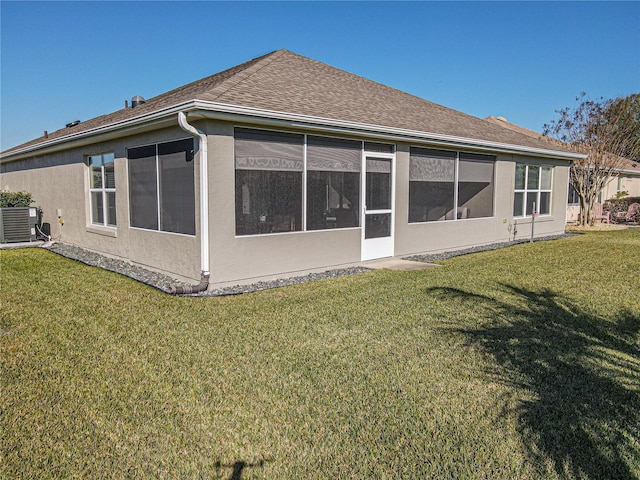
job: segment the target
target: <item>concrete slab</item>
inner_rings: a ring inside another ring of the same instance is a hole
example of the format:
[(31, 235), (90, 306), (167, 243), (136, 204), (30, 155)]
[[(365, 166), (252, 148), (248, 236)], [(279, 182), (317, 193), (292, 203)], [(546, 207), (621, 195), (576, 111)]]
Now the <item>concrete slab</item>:
[(442, 266), (436, 264), (406, 260), (398, 258), (383, 258), (385, 259), (373, 260), (360, 263), (362, 267), (374, 269), (386, 269), (402, 271), (415, 271)]
[(32, 242), (20, 242), (6, 243), (0, 244), (0, 249), (14, 249), (23, 248), (38, 247), (42, 246), (45, 242), (43, 241), (37, 240)]

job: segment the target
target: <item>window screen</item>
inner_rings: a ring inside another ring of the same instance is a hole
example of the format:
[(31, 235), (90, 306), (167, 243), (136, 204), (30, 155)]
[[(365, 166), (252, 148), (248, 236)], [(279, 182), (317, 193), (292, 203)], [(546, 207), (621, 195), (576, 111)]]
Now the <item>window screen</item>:
[(304, 160), (304, 136), (302, 135), (236, 128), (234, 139), (236, 178), (236, 235), (242, 235), (298, 231), (302, 229), (302, 176)]
[(382, 158), (366, 158), (366, 202), (365, 206), (367, 210), (382, 210), (391, 208), (391, 194), (392, 190), (391, 181), (391, 160)]
[(128, 149), (130, 204), (130, 223), (132, 227), (195, 235), (195, 198), (194, 175), (194, 147), (193, 138)]
[(130, 226), (135, 227), (158, 230), (158, 222), (157, 187), (156, 162), (156, 145), (149, 146), (128, 149), (130, 205)]
[(445, 220), (448, 212), (452, 212), (454, 207), (454, 196), (455, 168), (457, 152), (416, 148), (412, 148), (410, 152), (409, 179), (409, 222), (423, 222)]
[(359, 226), (359, 204), (361, 160), (361, 142), (309, 136), (307, 142), (307, 230), (355, 227)]
[(173, 142), (158, 145), (159, 181), (160, 188), (159, 203), (161, 207), (160, 214), (160, 229), (164, 231), (195, 235), (195, 197), (193, 155), (193, 140), (189, 139), (181, 141)]
[(297, 171), (302, 172), (303, 168), (303, 143), (304, 137), (300, 135), (238, 128), (235, 132), (235, 161), (236, 169), (243, 170)]
[(494, 171), (495, 157), (484, 155), (461, 153), (459, 163), (458, 188), (458, 218), (477, 218), (493, 216), (494, 178)]

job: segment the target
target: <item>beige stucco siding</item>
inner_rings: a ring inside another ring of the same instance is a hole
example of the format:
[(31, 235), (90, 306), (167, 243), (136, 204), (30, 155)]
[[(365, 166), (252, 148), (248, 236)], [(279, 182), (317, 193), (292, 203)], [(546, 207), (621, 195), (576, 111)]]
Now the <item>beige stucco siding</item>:
[[(5, 165), (0, 187), (13, 191), (29, 191), (35, 199), (34, 205), (42, 207), (44, 215), (42, 221), (51, 224), (51, 233), (54, 240), (78, 246), (170, 274), (182, 280), (191, 281), (199, 279), (200, 269), (199, 263), (200, 251), (197, 237), (129, 228), (128, 177), (125, 148), (190, 137), (178, 127), (168, 129), (72, 149), (43, 156), (38, 156)], [(87, 155), (114, 152), (115, 158), (116, 202), (117, 228), (107, 228), (90, 224), (89, 169), (85, 162)], [(196, 196), (198, 195), (197, 176), (199, 159), (196, 155)], [(62, 214), (63, 226), (59, 221), (56, 213), (59, 208)], [(199, 209), (196, 203), (196, 217)]]
[(534, 227), (535, 236), (555, 235), (564, 233), (568, 175), (567, 163), (549, 160), (509, 155), (498, 155), (494, 171), (494, 217), (418, 223), (408, 223), (409, 154), (407, 146), (399, 145), (397, 155), (395, 243), (395, 255), (400, 256), (457, 249), (513, 240), (514, 219), (517, 225), (517, 239), (529, 238), (531, 234), (531, 218), (514, 218), (513, 209), (516, 163), (528, 163), (534, 165), (554, 165), (551, 215), (537, 217)]
[(603, 188), (601, 197), (603, 201), (605, 201), (615, 197), (618, 192), (627, 192), (629, 196), (635, 197), (640, 196), (640, 171), (638, 174), (622, 173), (617, 177), (611, 179)]
[(210, 233), (211, 283), (225, 283), (331, 267), (358, 262), (360, 258), (360, 242), (361, 230), (358, 228), (309, 232), (298, 232), (248, 236), (235, 236), (235, 174), (233, 124), (220, 122), (210, 122), (206, 128), (210, 135), (208, 147), (209, 153), (209, 177)]
[[(53, 238), (173, 275), (177, 279), (194, 282), (199, 279), (201, 265), (200, 250), (200, 154), (197, 140), (194, 164), (196, 235), (190, 236), (129, 227), (129, 202), (126, 148), (191, 137), (177, 126), (30, 159), (27, 165), (38, 168), (24, 169), (25, 162), (5, 166), (1, 187), (13, 190), (25, 190), (33, 193), (36, 203), (44, 208), (44, 221), (51, 224)], [(244, 236), (235, 234), (235, 192), (234, 123), (210, 120), (192, 121), (194, 125), (208, 134), (209, 230), (210, 282), (212, 287), (221, 284), (242, 283), (312, 270), (321, 270), (358, 263), (361, 258), (362, 228), (354, 228)], [(551, 215), (539, 217), (535, 223), (535, 236), (564, 233), (568, 177), (568, 162), (556, 161), (502, 154), (497, 156), (494, 172), (494, 217), (418, 223), (408, 223), (410, 143), (397, 143), (396, 148), (395, 179), (394, 256), (401, 256), (458, 249), (513, 239), (513, 220), (517, 221), (517, 238), (529, 238), (531, 230), (531, 219), (513, 219), (513, 194), (516, 162), (554, 166)], [(117, 229), (91, 226), (89, 190), (89, 169), (85, 163), (86, 155), (115, 152)], [(64, 225), (58, 223), (56, 209), (62, 209)]]

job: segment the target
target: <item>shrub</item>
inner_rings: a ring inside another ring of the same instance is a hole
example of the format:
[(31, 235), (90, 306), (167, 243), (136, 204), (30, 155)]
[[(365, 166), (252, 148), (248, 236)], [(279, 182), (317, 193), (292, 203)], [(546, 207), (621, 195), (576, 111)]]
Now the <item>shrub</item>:
[[(613, 198), (606, 202), (604, 208), (611, 213), (611, 218), (615, 219), (617, 213), (626, 213), (628, 210), (630, 205), (634, 203), (640, 203), (640, 197), (626, 197), (622, 198), (617, 199)], [(636, 218), (631, 220), (635, 222), (640, 221), (637, 214)]]
[(0, 191), (0, 207), (26, 207), (30, 206), (33, 202), (32, 195), (27, 192), (20, 192)]
[(620, 191), (616, 193), (614, 197), (611, 198), (618, 199), (623, 198), (629, 195), (629, 192), (627, 191)]

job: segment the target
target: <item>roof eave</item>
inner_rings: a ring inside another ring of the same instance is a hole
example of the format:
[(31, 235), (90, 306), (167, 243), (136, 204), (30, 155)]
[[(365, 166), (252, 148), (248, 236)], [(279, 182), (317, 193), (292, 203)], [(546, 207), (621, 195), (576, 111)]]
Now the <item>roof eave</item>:
[(0, 163), (15, 161), (37, 154), (43, 154), (75, 147), (112, 138), (125, 132), (129, 135), (150, 128), (160, 128), (181, 111), (185, 111), (206, 118), (230, 120), (242, 120), (257, 123), (348, 133), (355, 133), (380, 139), (409, 141), (434, 145), (463, 148), (471, 148), (486, 151), (526, 155), (570, 161), (586, 157), (581, 154), (476, 139), (369, 124), (325, 118), (200, 100), (190, 100), (166, 108), (132, 118), (42, 142), (3, 154), (0, 158)]
[(198, 112), (202, 117), (226, 120), (236, 120), (240, 117), (247, 121), (252, 121), (256, 123), (293, 127), (318, 129), (343, 133), (354, 133), (381, 139), (409, 141), (451, 147), (471, 148), (486, 151), (526, 155), (571, 161), (587, 157), (583, 154), (524, 146), (448, 135), (354, 122), (275, 111), (204, 101), (196, 101)]
[(178, 122), (174, 117), (179, 112), (194, 109), (194, 100), (176, 105), (128, 119), (79, 132), (51, 139), (8, 152), (2, 152), (0, 159), (0, 163), (5, 163), (22, 159), (37, 154), (44, 154), (76, 147), (100, 141), (104, 141), (118, 136), (125, 132), (129, 135), (134, 134), (138, 131), (145, 131), (162, 127)]

